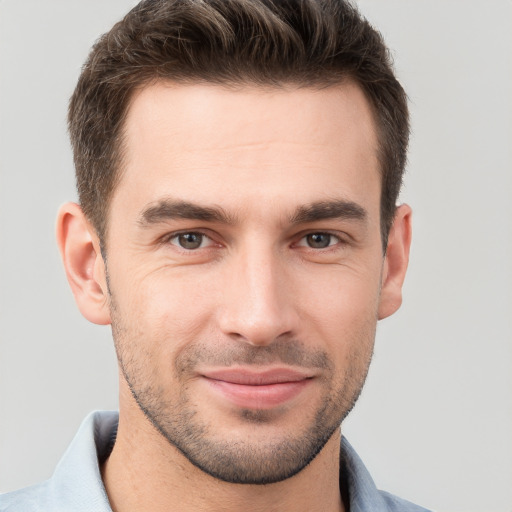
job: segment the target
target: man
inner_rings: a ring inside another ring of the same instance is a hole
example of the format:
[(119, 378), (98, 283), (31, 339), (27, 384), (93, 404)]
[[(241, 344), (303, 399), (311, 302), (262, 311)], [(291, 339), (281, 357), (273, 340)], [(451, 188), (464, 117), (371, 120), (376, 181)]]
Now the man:
[(81, 205), (67, 204), (59, 212), (57, 237), (68, 278), (82, 315), (95, 324), (111, 324), (120, 368), (120, 414), (96, 413), (87, 418), (51, 480), (43, 484), (0, 497), (0, 510), (133, 511), (190, 510), (213, 511), (415, 511), (423, 509), (378, 490), (338, 428), (360, 395), (372, 354), (377, 320), (393, 314), (400, 306), (411, 236), (411, 211), (407, 205), (396, 206), (406, 158), (408, 118), (405, 94), (393, 74), (382, 38), (351, 6), (339, 0), (273, 2), (269, 0), (143, 1), (93, 47), (70, 103), (69, 122)]

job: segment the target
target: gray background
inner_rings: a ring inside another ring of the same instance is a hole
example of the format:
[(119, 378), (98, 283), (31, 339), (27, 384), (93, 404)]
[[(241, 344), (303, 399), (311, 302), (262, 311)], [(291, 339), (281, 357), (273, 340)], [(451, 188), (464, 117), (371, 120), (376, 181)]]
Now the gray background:
[[(395, 55), (397, 71), (411, 98), (413, 129), (408, 175), (403, 197), (415, 210), (415, 233), (404, 306), (398, 314), (379, 325), (376, 353), (365, 392), (343, 429), (381, 487), (442, 512), (512, 511), (512, 157), (512, 1), (412, 0), (360, 0), (361, 11), (382, 31)], [(0, 8), (0, 490), (8, 490), (47, 478), (88, 410), (116, 407), (117, 375), (109, 328), (90, 325), (81, 317), (69, 292), (54, 243), (54, 219), (59, 203), (75, 198), (72, 163), (65, 127), (67, 101), (91, 43), (135, 2), (128, 0), (2, 0)]]

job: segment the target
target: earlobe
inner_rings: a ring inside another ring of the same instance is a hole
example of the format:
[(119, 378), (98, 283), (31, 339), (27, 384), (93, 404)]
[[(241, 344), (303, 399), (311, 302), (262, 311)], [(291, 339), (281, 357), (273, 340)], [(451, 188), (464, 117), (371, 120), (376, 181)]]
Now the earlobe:
[(110, 314), (108, 300), (108, 292), (104, 262), (100, 251), (99, 240), (94, 230), (84, 215), (79, 205), (72, 203), (66, 203), (59, 210), (57, 221), (57, 240), (67, 277), (79, 309), (84, 317), (95, 324), (105, 325), (110, 323)]
[(379, 305), (378, 316), (379, 320), (388, 317), (398, 310), (402, 302), (402, 288), (405, 277), (408, 264), (412, 233), (412, 211), (410, 207), (404, 204), (398, 207), (394, 219), (389, 235), (382, 276), (380, 300)]

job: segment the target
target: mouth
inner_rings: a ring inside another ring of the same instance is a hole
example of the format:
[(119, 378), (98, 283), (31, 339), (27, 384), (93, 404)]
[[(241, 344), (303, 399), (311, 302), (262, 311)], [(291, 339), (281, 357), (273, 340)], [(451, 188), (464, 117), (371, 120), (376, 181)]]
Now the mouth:
[(230, 369), (205, 371), (201, 375), (212, 391), (223, 399), (238, 407), (257, 410), (267, 410), (290, 402), (299, 395), (312, 383), (313, 375), (290, 368), (275, 368), (258, 371), (253, 369), (244, 368)]

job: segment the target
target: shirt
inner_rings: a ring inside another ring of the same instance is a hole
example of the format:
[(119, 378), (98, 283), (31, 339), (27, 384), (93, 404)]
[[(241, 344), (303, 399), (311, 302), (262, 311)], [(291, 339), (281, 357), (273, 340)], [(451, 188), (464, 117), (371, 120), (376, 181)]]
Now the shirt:
[[(0, 495), (0, 512), (112, 512), (101, 477), (100, 466), (111, 453), (117, 432), (118, 412), (92, 412), (84, 421), (75, 437), (59, 463), (50, 479), (42, 483), (16, 491)], [(383, 491), (378, 490), (364, 465), (346, 439), (341, 439), (340, 490), (348, 494), (349, 512), (428, 512), (427, 510)]]

